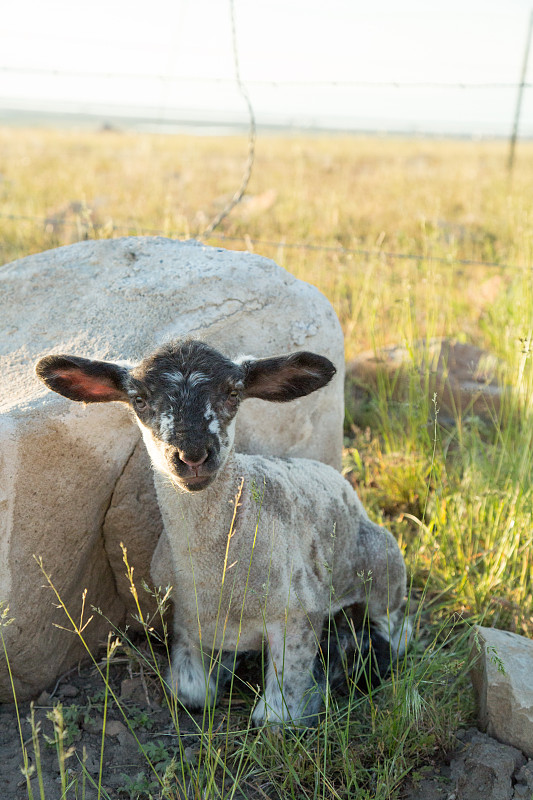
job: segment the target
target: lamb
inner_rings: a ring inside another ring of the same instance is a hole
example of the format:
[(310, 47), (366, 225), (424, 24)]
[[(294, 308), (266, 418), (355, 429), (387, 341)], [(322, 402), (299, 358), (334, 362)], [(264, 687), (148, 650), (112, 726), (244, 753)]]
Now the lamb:
[(234, 361), (199, 340), (185, 340), (168, 343), (134, 366), (65, 355), (49, 355), (38, 361), (36, 372), (49, 388), (73, 400), (87, 403), (117, 401), (130, 404), (153, 463), (156, 489), (167, 538), (162, 537), (152, 560), (152, 575), (156, 583), (168, 577), (173, 586), (174, 628), (169, 681), (179, 700), (191, 708), (217, 702), (216, 664), (232, 669), (237, 651), (258, 650), (266, 644), (267, 664), (264, 691), (253, 712), (254, 723), (312, 724), (321, 707), (323, 688), (319, 679), (320, 634), (327, 619), (352, 606), (366, 607), (371, 623), (389, 634), (391, 652), (395, 652), (400, 634), (392, 629), (406, 592), (406, 572), (402, 554), (391, 533), (370, 521), (354, 489), (335, 469), (316, 461), (235, 453), (233, 442), (236, 416), (241, 402), (252, 397), (274, 402), (287, 402), (318, 390), (329, 382), (337, 370), (327, 358), (306, 351), (264, 359), (242, 357)]

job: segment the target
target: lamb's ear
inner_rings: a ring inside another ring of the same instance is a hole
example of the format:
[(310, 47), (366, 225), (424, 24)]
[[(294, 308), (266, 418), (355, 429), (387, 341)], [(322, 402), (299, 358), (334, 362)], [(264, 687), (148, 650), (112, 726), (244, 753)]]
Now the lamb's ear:
[(309, 352), (299, 352), (290, 355), (265, 359), (251, 360), (244, 360), (241, 365), (245, 371), (244, 386), (244, 398), (257, 398), (277, 402), (286, 402), (309, 394), (326, 385), (336, 372), (334, 365), (325, 357)]
[(130, 401), (123, 384), (128, 373), (127, 368), (108, 362), (92, 360), (70, 355), (47, 355), (36, 364), (36, 374), (52, 390), (72, 400), (88, 403), (95, 402)]

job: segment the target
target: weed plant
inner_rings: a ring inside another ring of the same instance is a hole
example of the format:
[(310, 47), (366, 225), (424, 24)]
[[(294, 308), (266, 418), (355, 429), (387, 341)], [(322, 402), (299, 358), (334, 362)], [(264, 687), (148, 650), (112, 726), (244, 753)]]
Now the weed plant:
[[(135, 718), (116, 692), (112, 680), (119, 651), (155, 677), (168, 713), (167, 737), (155, 737), (151, 747), (139, 743), (146, 757), (142, 773), (125, 776), (121, 798), (395, 798), (407, 774), (412, 777), (452, 746), (454, 730), (472, 720), (473, 706), (468, 680), (470, 628), (476, 621), (533, 636), (532, 477), (533, 205), (533, 144), (521, 143), (512, 183), (505, 172), (506, 154), (504, 143), (319, 137), (260, 138), (248, 198), (232, 212), (208, 243), (259, 252), (273, 258), (295, 275), (316, 285), (331, 300), (344, 329), (347, 360), (361, 352), (401, 343), (413, 356), (403, 397), (390, 380), (381, 380), (367, 395), (364, 413), (346, 419), (344, 471), (357, 489), (372, 518), (390, 528), (403, 548), (411, 577), (410, 610), (415, 615), (416, 637), (404, 660), (380, 687), (362, 695), (351, 683), (346, 696), (326, 695), (324, 715), (316, 729), (275, 731), (250, 727), (255, 683), (243, 677), (234, 680), (220, 710), (197, 716), (180, 709), (164, 684), (170, 644), (164, 625), (154, 640), (155, 621), (145, 619), (147, 650), (118, 630), (110, 640), (103, 666), (96, 661), (103, 687), (102, 707), (121, 714), (124, 726), (138, 739)], [(0, 129), (0, 258), (3, 262), (82, 239), (154, 232), (184, 237), (199, 236), (233, 192), (241, 174), (246, 148), (245, 140), (11, 129)], [(426, 390), (430, 383), (423, 349), (436, 337), (449, 337), (486, 348), (500, 360), (501, 407), (480, 416), (457, 414), (451, 422), (440, 413), (440, 399)], [(51, 710), (64, 798), (106, 797), (104, 732), (97, 780), (84, 766), (83, 754), (70, 754), (71, 713), (64, 707)], [(21, 738), (21, 758), (29, 798), (45, 798), (38, 765), (42, 732), (32, 716), (32, 741)], [(325, 245), (325, 250), (292, 244)], [(9, 622), (5, 607), (0, 625)]]

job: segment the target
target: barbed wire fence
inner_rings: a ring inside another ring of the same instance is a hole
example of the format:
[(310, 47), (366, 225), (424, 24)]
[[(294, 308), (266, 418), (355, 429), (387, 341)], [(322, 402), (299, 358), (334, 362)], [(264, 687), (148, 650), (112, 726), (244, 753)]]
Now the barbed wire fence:
[[(236, 191), (221, 211), (214, 217), (204, 230), (195, 236), (199, 239), (216, 238), (222, 241), (238, 242), (260, 246), (367, 256), (379, 256), (393, 260), (427, 261), (465, 266), (497, 267), (509, 270), (519, 270), (530, 269), (523, 266), (483, 260), (451, 258), (418, 253), (385, 251), (381, 249), (351, 248), (340, 245), (329, 245), (313, 242), (290, 242), (282, 240), (276, 241), (245, 236), (234, 236), (217, 231), (218, 226), (242, 200), (247, 190), (254, 166), (257, 134), (257, 121), (247, 86), (290, 87), (302, 87), (384, 89), (469, 90), (516, 90), (517, 96), (513, 126), (511, 131), (507, 173), (512, 177), (524, 90), (533, 88), (533, 83), (526, 81), (529, 60), (530, 44), (533, 32), (533, 11), (531, 12), (522, 66), (520, 82), (470, 81), (402, 81), (328, 80), (321, 81), (287, 80), (282, 81), (258, 80), (243, 81), (241, 74), (234, 0), (229, 0), (234, 78), (174, 76), (108, 72), (95, 72), (0, 65), (0, 73), (11, 73), (74, 78), (126, 79), (134, 81), (148, 78), (166, 83), (178, 82), (235, 84), (246, 107), (248, 120), (248, 154), (240, 183)], [(179, 238), (188, 238), (187, 232), (144, 228), (133, 224), (120, 222), (111, 224), (111, 233), (127, 232), (139, 235), (164, 235)], [(50, 222), (46, 217), (0, 213), (0, 219), (15, 221), (29, 221), (46, 227)], [(76, 220), (61, 220), (61, 226), (78, 226)], [(169, 122), (167, 118), (159, 122)]]
[[(278, 87), (341, 87), (397, 89), (494, 89), (511, 90), (521, 88), (533, 88), (533, 83), (526, 81), (513, 82), (497, 81), (399, 81), (393, 80), (381, 81), (359, 80), (302, 80), (286, 79), (280, 80), (248, 79), (245, 86)], [(228, 78), (212, 76), (184, 76), (163, 74), (127, 73), (104, 71), (85, 71), (34, 67), (17, 67), (0, 64), (0, 73), (12, 74), (43, 75), (61, 78), (85, 78), (118, 79), (137, 81), (148, 78), (152, 80), (168, 83), (202, 83), (230, 85), (235, 83), (235, 78)]]

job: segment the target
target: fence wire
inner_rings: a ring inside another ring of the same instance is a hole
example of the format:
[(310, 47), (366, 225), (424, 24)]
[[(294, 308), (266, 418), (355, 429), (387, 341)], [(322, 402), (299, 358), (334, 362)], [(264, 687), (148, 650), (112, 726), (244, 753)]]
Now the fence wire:
[[(392, 260), (408, 260), (412, 261), (441, 263), (450, 267), (459, 266), (476, 266), (516, 271), (526, 271), (533, 270), (533, 266), (510, 264), (501, 262), (459, 258), (451, 256), (436, 256), (426, 253), (410, 253), (384, 250), (377, 248), (356, 248), (312, 242), (298, 242), (257, 238), (248, 236), (237, 236), (214, 231), (208, 234), (203, 233), (190, 237), (188, 232), (141, 227), (133, 223), (114, 223), (103, 227), (113, 233), (125, 233), (131, 235), (161, 236), (183, 240), (197, 239), (201, 241), (209, 239), (273, 248), (333, 253), (344, 255), (355, 255), (370, 258), (380, 257)], [(51, 224), (50, 218), (26, 215), (0, 214), (0, 220), (31, 222), (45, 227)], [(66, 219), (56, 223), (58, 227), (79, 227), (79, 221)]]
[[(358, 80), (305, 80), (285, 79), (281, 80), (257, 79), (248, 79), (245, 85), (250, 86), (279, 88), (290, 87), (323, 87), (384, 89), (437, 89), (492, 90), (496, 89), (511, 90), (521, 88), (533, 88), (533, 83), (489, 81), (406, 81), (390, 80), (380, 81)], [(137, 73), (125, 73), (105, 71), (100, 72), (31, 67), (17, 67), (6, 65), (0, 65), (0, 72), (6, 74), (46, 75), (50, 77), (67, 78), (144, 81), (151, 80), (170, 84), (174, 83), (234, 84), (236, 79), (213, 76), (196, 76)], [(234, 25), (232, 25), (232, 32), (235, 40)]]
[(240, 70), (236, 28), (234, 0), (229, 0), (230, 8), (235, 78), (239, 91), (244, 100), (248, 110), (249, 120), (248, 156), (243, 176), (239, 187), (229, 202), (221, 212), (215, 216), (203, 233), (204, 238), (210, 235), (229, 214), (236, 205), (240, 203), (246, 191), (251, 177), (255, 156), (256, 122), (253, 107), (245, 85), (242, 80)]

